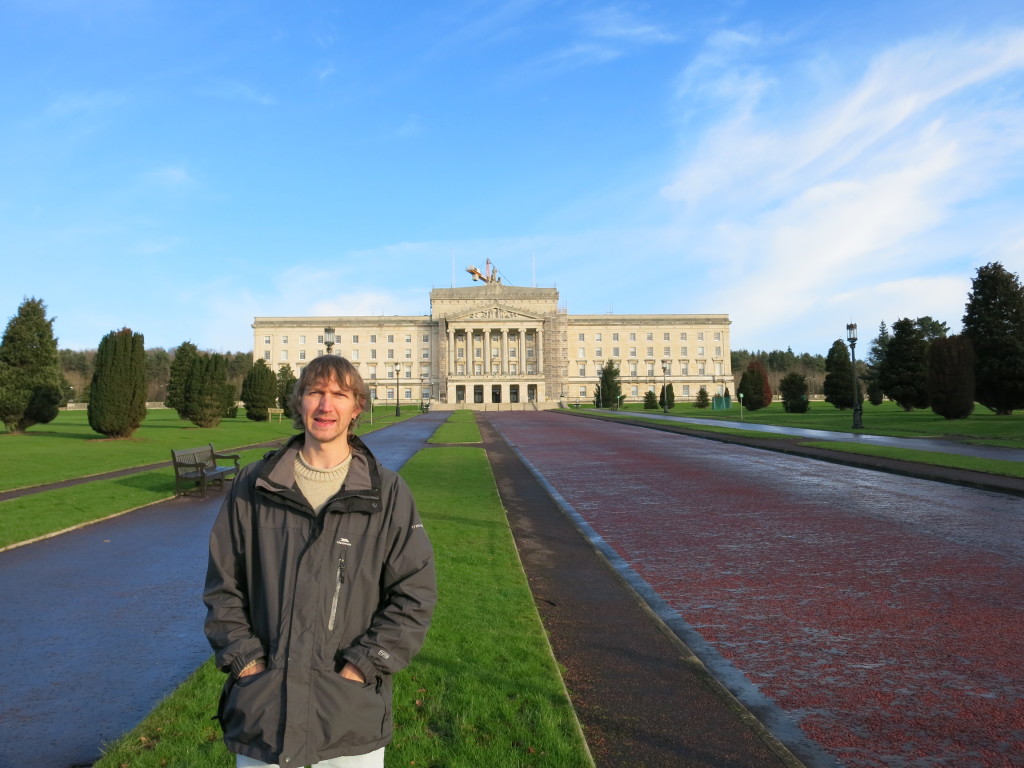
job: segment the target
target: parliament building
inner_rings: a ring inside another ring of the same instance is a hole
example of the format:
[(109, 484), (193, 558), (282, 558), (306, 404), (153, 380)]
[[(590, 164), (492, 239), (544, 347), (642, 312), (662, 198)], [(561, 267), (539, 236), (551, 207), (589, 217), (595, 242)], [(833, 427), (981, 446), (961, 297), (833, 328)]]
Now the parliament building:
[(702, 387), (712, 396), (731, 386), (729, 319), (727, 314), (569, 315), (559, 303), (558, 289), (508, 286), (492, 275), (469, 269), (484, 285), (431, 290), (429, 316), (260, 317), (254, 318), (254, 358), (263, 358), (275, 372), (286, 363), (297, 374), (312, 357), (329, 353), (345, 356), (360, 370), (376, 403), (429, 402), (430, 407), (494, 409), (550, 408), (588, 402), (594, 398), (601, 369), (609, 359), (619, 366), (622, 392), (627, 402), (642, 401), (647, 390), (659, 393), (664, 384), (671, 382), (677, 402), (693, 400)]

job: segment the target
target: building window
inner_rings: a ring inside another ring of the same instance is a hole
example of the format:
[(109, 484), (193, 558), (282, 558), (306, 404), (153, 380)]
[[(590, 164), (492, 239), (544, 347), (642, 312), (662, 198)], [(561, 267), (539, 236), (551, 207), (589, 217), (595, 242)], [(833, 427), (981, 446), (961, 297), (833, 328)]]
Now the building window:
[(586, 367), (585, 363), (579, 365), (578, 376), (582, 377), (586, 376)]
[(408, 334), (405, 337), (405, 343), (410, 344), (408, 343), (412, 343), (412, 336)]
[(406, 351), (405, 349), (405, 358), (407, 359), (411, 359), (412, 357), (412, 351), (411, 349), (407, 349)]
[(585, 341), (585, 334), (583, 333), (579, 333), (578, 336), (578, 341), (582, 342)]
[(637, 364), (634, 362), (629, 365), (630, 376), (636, 377), (637, 375)]
[(387, 352), (387, 359), (394, 359), (394, 350), (392, 349), (388, 349)]
[(357, 349), (353, 349), (351, 353), (351, 356), (352, 360), (358, 360), (359, 358), (359, 350)]
[(646, 350), (646, 356), (648, 357), (652, 357), (654, 356), (653, 347), (647, 347)]
[(287, 344), (288, 342), (288, 336), (286, 335), (282, 335), (281, 338), (281, 343), (283, 344)]
[(578, 358), (582, 358), (586, 356), (585, 353), (585, 348), (583, 347), (579, 347), (577, 356)]
[(595, 341), (602, 341), (602, 334), (600, 333), (595, 333)]
[(266, 361), (270, 361), (271, 357), (271, 354), (269, 350), (265, 350), (263, 354), (263, 359)]
[(375, 344), (377, 339), (376, 338), (376, 334), (371, 334), (370, 337), (370, 342), (371, 344)]
[(670, 339), (670, 334), (667, 332), (663, 334), (663, 340), (665, 341), (669, 341)]
[(603, 347), (596, 347), (595, 350), (595, 355), (600, 358), (604, 357), (603, 356)]
[(635, 386), (631, 386), (631, 396), (635, 398), (638, 397), (638, 386), (633, 385)]
[(685, 357), (689, 356), (688, 355), (688, 348), (687, 346), (683, 346), (681, 347), (680, 348), (680, 356)]
[(683, 385), (682, 389), (682, 393), (684, 398), (688, 398), (690, 395), (690, 386), (688, 385)]
[(632, 331), (629, 335), (629, 341), (634, 342), (636, 341), (636, 333)]
[(699, 346), (697, 350), (697, 357), (701, 357), (705, 356), (705, 349), (703, 346)]
[(584, 398), (588, 397), (587, 396), (587, 387), (584, 386), (580, 386), (578, 392), (578, 396)]
[(722, 340), (722, 336), (721, 332), (714, 332), (714, 341), (718, 342)]
[(300, 351), (299, 349), (299, 360), (305, 360), (306, 358), (306, 351), (305, 349), (301, 349)]
[(653, 333), (649, 332), (646, 335), (646, 340), (648, 341), (652, 341), (653, 339)]
[(405, 400), (409, 400), (413, 399), (412, 390), (411, 388), (407, 388), (406, 390), (405, 388)]
[(689, 361), (681, 361), (681, 375), (689, 375)]
[(620, 348), (618, 347), (613, 347), (612, 350), (612, 357), (616, 359), (620, 357)]
[(422, 343), (426, 344), (429, 343), (430, 338), (428, 334), (423, 334), (422, 337)]
[(698, 375), (702, 376), (706, 374), (705, 368), (705, 364), (702, 362), (698, 364)]
[(704, 341), (704, 332), (698, 332), (697, 337), (698, 337), (698, 341)]
[(619, 333), (613, 333), (612, 336), (612, 341), (619, 341)]
[(371, 359), (376, 359), (377, 357), (377, 350), (375, 349), (371, 349), (370, 352)]
[(352, 336), (352, 343), (354, 344), (358, 344), (359, 342), (359, 335), (357, 334)]
[(280, 350), (280, 361), (285, 362), (287, 362), (288, 358), (288, 351), (286, 350)]
[(630, 347), (629, 352), (629, 356), (635, 358), (637, 355), (636, 351), (636, 347)]
[(421, 357), (424, 359), (429, 359), (430, 354), (428, 349), (424, 349), (423, 348)]
[(465, 349), (461, 347), (460, 347), (458, 348), (457, 349), (457, 359), (464, 359), (465, 357)]
[(685, 332), (681, 332), (680, 335), (680, 341), (687, 341), (687, 333)]
[(663, 348), (663, 356), (668, 357), (671, 355), (670, 347), (667, 346)]
[(394, 343), (394, 335), (392, 334), (388, 334), (387, 337), (387, 343), (391, 344)]

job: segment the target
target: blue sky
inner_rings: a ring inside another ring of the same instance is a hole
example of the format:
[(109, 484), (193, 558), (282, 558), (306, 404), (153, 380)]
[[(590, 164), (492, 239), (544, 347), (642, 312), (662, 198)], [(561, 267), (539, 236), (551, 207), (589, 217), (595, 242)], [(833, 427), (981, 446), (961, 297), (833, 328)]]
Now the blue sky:
[(0, 318), (10, 318), (28, 295), (45, 300), (62, 348), (94, 348), (106, 332), (126, 326), (145, 335), (147, 347), (173, 347), (186, 340), (219, 351), (250, 350), (253, 316), (428, 314), (430, 288), (473, 285), (464, 268), (492, 260), (508, 284), (556, 286), (569, 313), (729, 313), (734, 347), (822, 353), (855, 321), (866, 343), (882, 322), (930, 314), (957, 331), (976, 267), (994, 260), (1024, 276), (1024, 5), (1019, 0), (808, 2), (450, 0), (365, 3), (123, 0), (0, 0)]

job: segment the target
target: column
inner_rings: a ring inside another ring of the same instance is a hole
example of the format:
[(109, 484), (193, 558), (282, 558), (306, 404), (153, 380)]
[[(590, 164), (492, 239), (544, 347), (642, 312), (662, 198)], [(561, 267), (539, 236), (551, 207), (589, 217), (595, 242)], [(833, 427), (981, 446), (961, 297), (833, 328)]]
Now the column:
[(508, 352), (509, 348), (508, 335), (508, 328), (501, 328), (501, 348), (500, 369), (501, 375), (507, 375), (509, 371), (508, 360), (509, 362)]
[(543, 347), (543, 343), (544, 337), (542, 328), (538, 327), (536, 331), (536, 338), (535, 343), (537, 351), (538, 374), (543, 375), (545, 372), (544, 368)]

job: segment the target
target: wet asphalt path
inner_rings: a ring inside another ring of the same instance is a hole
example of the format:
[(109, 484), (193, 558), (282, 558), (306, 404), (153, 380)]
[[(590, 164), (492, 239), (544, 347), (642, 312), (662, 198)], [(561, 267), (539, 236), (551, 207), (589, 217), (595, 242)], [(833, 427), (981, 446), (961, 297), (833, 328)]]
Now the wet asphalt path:
[(672, 421), (709, 426), (721, 426), (748, 431), (788, 435), (813, 440), (850, 443), (883, 447), (891, 447), (907, 450), (916, 450), (1009, 461), (1024, 461), (1024, 449), (1007, 448), (998, 446), (978, 445), (947, 440), (926, 438), (905, 438), (856, 433), (849, 433), (761, 424), (747, 422), (701, 419), (638, 411), (629, 413), (629, 417)]
[[(211, 654), (201, 627), (206, 614), (200, 598), (206, 567), (208, 534), (224, 496), (215, 490), (205, 499), (177, 498), (68, 533), (0, 553), (0, 647), (4, 655), (0, 684), (0, 768), (60, 768), (90, 764), (98, 757), (101, 746), (131, 728)], [(422, 415), (363, 437), (385, 466), (397, 469), (421, 447), (448, 414), (437, 412)]]
[(1018, 497), (830, 464), (701, 439), (550, 413), (486, 415), (488, 420), (539, 473), (562, 505), (594, 539), (628, 564), (626, 578), (653, 597), (655, 608), (711, 670), (788, 745), (805, 738), (814, 746), (795, 744), (794, 751), (810, 765), (855, 768), (915, 768), (948, 765), (969, 768), (1024, 765), (1024, 639), (1024, 514)]

